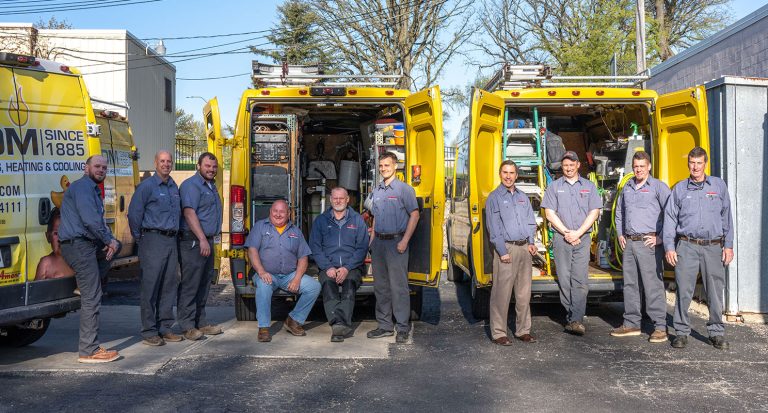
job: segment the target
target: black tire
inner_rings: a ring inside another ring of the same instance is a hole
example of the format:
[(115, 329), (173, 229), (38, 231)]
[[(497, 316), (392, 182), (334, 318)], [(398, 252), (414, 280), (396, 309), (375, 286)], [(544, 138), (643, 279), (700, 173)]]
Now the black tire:
[(472, 314), (475, 319), (480, 320), (488, 319), (490, 315), (490, 288), (478, 288), (475, 278), (473, 276), (471, 285), (472, 303)]
[(50, 324), (50, 318), (48, 318), (43, 320), (43, 326), (39, 329), (26, 329), (13, 326), (3, 328), (7, 335), (0, 335), (0, 347), (23, 347), (33, 343), (40, 339), (46, 332)]
[(410, 307), (411, 311), (410, 318), (411, 321), (417, 321), (421, 319), (423, 307), (423, 288), (420, 286), (414, 286), (410, 288), (416, 293), (410, 295)]
[(236, 292), (235, 295), (235, 307), (236, 319), (239, 321), (256, 321), (256, 305), (254, 297), (246, 297)]

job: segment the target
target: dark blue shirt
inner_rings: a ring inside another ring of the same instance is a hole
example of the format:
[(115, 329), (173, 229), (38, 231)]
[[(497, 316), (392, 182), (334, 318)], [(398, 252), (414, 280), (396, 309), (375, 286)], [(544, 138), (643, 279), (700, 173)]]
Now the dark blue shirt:
[(374, 232), (382, 234), (393, 234), (405, 232), (410, 217), (410, 213), (418, 209), (418, 205), (415, 194), (414, 188), (395, 178), (388, 186), (382, 181), (375, 188), (372, 194), (372, 213), (374, 216)]
[[(589, 213), (593, 210), (602, 208), (602, 201), (597, 192), (596, 186), (590, 181), (579, 176), (577, 181), (572, 184), (568, 183), (564, 176), (550, 183), (546, 188), (541, 207), (547, 209), (553, 210), (568, 229), (573, 230), (579, 229), (586, 219)], [(591, 226), (586, 232), (591, 233)]]
[(138, 240), (141, 236), (141, 229), (153, 229), (177, 231), (179, 227), (181, 209), (179, 189), (171, 176), (164, 182), (156, 173), (151, 177), (144, 180), (138, 185), (132, 197), (128, 210), (128, 218), (130, 229), (134, 239)]
[(272, 274), (289, 274), (295, 271), (297, 267), (298, 259), (310, 255), (311, 251), (300, 230), (289, 222), (281, 235), (267, 217), (256, 222), (251, 229), (245, 243), (246, 248), (256, 248), (264, 270)]
[(336, 220), (332, 207), (318, 217), (313, 224), (309, 242), (313, 258), (320, 269), (325, 270), (332, 267), (338, 268), (343, 267), (351, 270), (361, 266), (367, 254), (369, 241), (368, 227), (360, 214), (348, 207), (342, 220)]
[(729, 193), (726, 185), (722, 178), (707, 176), (703, 183), (698, 184), (687, 178), (679, 182), (673, 187), (671, 196), (665, 207), (665, 216), (663, 232), (664, 247), (666, 251), (675, 251), (675, 239), (677, 235), (685, 236), (690, 238), (711, 240), (723, 239), (725, 248), (733, 248), (733, 237), (734, 239)]
[(59, 228), (59, 240), (70, 240), (81, 237), (109, 244), (114, 238), (104, 219), (104, 206), (99, 186), (89, 176), (85, 175), (79, 179), (73, 182), (66, 191), (62, 202), (60, 227)]
[(489, 237), (499, 255), (503, 256), (507, 254), (505, 242), (527, 240), (529, 244), (533, 244), (536, 227), (535, 215), (527, 195), (523, 192), (516, 188), (512, 193), (507, 188), (500, 184), (488, 197), (486, 201), (487, 226), (489, 233)]
[[(203, 231), (206, 237), (212, 237), (218, 235), (221, 230), (223, 215), (221, 201), (214, 183), (209, 183), (198, 173), (182, 182), (180, 190), (182, 212), (184, 208), (190, 208), (195, 211)], [(181, 230), (192, 231), (182, 214), (182, 219), (180, 225)]]
[(628, 180), (619, 196), (615, 216), (615, 224), (618, 235), (638, 235), (654, 232), (660, 237), (662, 233), (663, 219), (663, 211), (671, 192), (668, 186), (663, 182), (649, 175), (646, 182), (638, 188), (634, 179)]

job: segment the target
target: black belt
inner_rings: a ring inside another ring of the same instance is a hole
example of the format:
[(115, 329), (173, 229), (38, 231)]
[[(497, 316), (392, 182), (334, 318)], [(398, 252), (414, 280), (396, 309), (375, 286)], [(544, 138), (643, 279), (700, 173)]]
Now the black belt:
[(144, 233), (150, 232), (151, 233), (155, 233), (169, 237), (176, 237), (179, 231), (173, 230), (152, 229), (150, 228), (142, 228), (141, 232)]
[(518, 246), (522, 246), (527, 245), (529, 244), (528, 240), (515, 240), (513, 241), (506, 241), (504, 242), (509, 243)]
[(627, 238), (633, 241), (642, 241), (644, 240), (646, 236), (650, 236), (655, 237), (657, 233), (653, 232), (649, 232), (651, 233), (642, 234), (630, 235), (626, 235), (626, 239)]
[(85, 237), (81, 236), (77, 236), (77, 237), (67, 240), (59, 240), (60, 245), (61, 244), (72, 244), (76, 241), (85, 241), (93, 243), (96, 243), (96, 241), (92, 239)]
[[(197, 240), (197, 236), (191, 231), (180, 231), (179, 230), (178, 235), (181, 240)], [(207, 240), (208, 239), (212, 239), (215, 237), (206, 235)]]
[(679, 239), (682, 240), (695, 244), (704, 246), (715, 245), (723, 245), (723, 239), (700, 239), (692, 238), (685, 236), (680, 236)]
[(400, 233), (392, 233), (388, 234), (384, 233), (376, 233), (376, 237), (379, 239), (384, 240), (390, 240), (400, 238), (404, 235), (404, 231)]

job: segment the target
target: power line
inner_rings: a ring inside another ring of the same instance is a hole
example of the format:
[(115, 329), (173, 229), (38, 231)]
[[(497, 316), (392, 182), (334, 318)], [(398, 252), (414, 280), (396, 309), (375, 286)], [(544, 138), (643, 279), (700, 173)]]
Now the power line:
[(52, 12), (67, 11), (108, 8), (112, 7), (134, 5), (148, 3), (159, 2), (164, 0), (107, 0), (103, 1), (95, 1), (83, 2), (83, 4), (78, 6), (60, 6), (52, 5), (47, 8), (30, 9), (28, 10), (4, 11), (0, 12), (0, 16), (9, 15), (19, 15), (37, 13)]
[(197, 81), (212, 80), (216, 80), (230, 78), (239, 77), (241, 76), (252, 75), (251, 71), (246, 73), (243, 73), (230, 75), (226, 75), (213, 77), (197, 78), (181, 78), (177, 77), (176, 80), (189, 81)]

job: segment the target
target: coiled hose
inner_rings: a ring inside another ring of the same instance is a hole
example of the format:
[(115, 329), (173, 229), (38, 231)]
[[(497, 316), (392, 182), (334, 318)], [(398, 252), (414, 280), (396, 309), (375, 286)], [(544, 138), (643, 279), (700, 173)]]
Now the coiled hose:
[(634, 177), (634, 173), (629, 173), (620, 180), (612, 205), (611, 222), (609, 232), (609, 241), (612, 236), (614, 244), (614, 253), (618, 266), (615, 266), (609, 259), (609, 265), (616, 270), (621, 270), (623, 265), (621, 257), (623, 252), (623, 248), (621, 248), (619, 241), (619, 234), (617, 232), (615, 224), (615, 218), (619, 196), (627, 182)]

